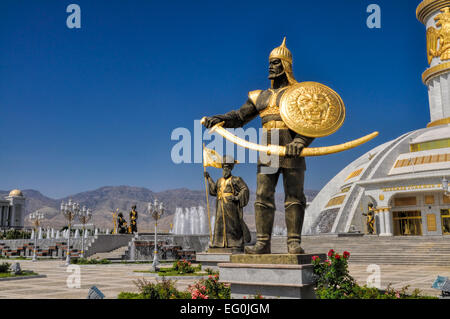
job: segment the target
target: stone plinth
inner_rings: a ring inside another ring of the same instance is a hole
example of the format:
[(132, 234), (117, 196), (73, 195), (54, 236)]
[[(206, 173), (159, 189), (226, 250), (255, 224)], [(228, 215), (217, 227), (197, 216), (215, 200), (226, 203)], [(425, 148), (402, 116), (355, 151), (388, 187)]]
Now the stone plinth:
[(214, 248), (210, 247), (207, 249), (207, 253), (228, 253), (237, 254), (241, 254), (244, 252), (243, 248)]
[(202, 269), (209, 268), (211, 268), (215, 270), (218, 270), (218, 264), (221, 263), (226, 263), (230, 262), (231, 253), (216, 253), (204, 252), (202, 253), (197, 253), (196, 256), (196, 262), (200, 263), (202, 265)]
[[(315, 295), (313, 287), (313, 266), (311, 262), (313, 254), (274, 254), (258, 255), (241, 254), (237, 255), (231, 255), (229, 263), (218, 263), (220, 282), (231, 283), (231, 298), (250, 298), (255, 295), (260, 294), (266, 298), (299, 299), (314, 299)], [(325, 258), (325, 254), (318, 255), (323, 261)]]

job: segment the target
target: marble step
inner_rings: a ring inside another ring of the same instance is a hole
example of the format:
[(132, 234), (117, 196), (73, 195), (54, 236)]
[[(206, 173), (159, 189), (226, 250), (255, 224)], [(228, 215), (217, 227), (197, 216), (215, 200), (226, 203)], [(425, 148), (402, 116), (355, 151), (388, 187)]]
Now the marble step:
[[(327, 253), (331, 248), (341, 254), (344, 250), (351, 252), (350, 262), (354, 263), (369, 264), (388, 264), (411, 265), (445, 266), (450, 264), (450, 236), (446, 237), (426, 238), (418, 236), (410, 237), (388, 237), (368, 236), (360, 237), (304, 236), (302, 240), (302, 246), (307, 252), (316, 253)], [(287, 252), (286, 237), (278, 236), (272, 237), (272, 244), (271, 248), (273, 253), (283, 253)]]
[(125, 253), (126, 249), (127, 251), (128, 246), (123, 246), (109, 252), (99, 253), (93, 255), (89, 258), (98, 259), (118, 260), (122, 259), (122, 257)]

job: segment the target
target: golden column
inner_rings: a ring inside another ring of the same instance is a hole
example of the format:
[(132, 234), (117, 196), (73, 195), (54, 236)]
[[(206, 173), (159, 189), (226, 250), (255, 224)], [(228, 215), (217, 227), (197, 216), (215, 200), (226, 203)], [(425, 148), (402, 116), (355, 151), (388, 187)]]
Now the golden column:
[(424, 0), (418, 6), (416, 10), (417, 19), (426, 26), (426, 48), (429, 67), (422, 75), (422, 79), (424, 83), (428, 88), (430, 113), (430, 122), (427, 126), (436, 126), (450, 123), (450, 0)]

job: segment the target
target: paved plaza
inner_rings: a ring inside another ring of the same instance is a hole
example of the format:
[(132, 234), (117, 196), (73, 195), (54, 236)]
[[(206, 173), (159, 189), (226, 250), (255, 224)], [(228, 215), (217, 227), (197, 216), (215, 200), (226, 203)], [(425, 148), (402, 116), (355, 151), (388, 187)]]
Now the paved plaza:
[[(68, 288), (67, 283), (68, 276), (72, 275), (72, 272), (67, 272), (67, 268), (63, 266), (64, 262), (60, 260), (42, 261), (35, 262), (20, 260), (22, 268), (28, 270), (32, 270), (40, 274), (45, 274), (47, 278), (26, 279), (22, 280), (0, 281), (0, 298), (23, 298), (32, 299), (41, 298), (55, 299), (86, 298), (90, 287), (95, 285), (105, 294), (106, 298), (116, 298), (121, 291), (137, 292), (133, 281), (144, 277), (142, 273), (135, 273), (134, 270), (146, 270), (150, 269), (150, 264), (118, 264), (96, 265), (80, 265), (81, 279), (81, 288)], [(450, 276), (450, 267), (398, 265), (380, 265), (381, 271), (381, 284), (383, 289), (389, 283), (393, 284), (392, 288), (400, 288), (409, 284), (411, 288), (418, 288), (428, 295), (438, 295), (439, 291), (429, 288), (437, 275)], [(350, 264), (349, 268), (351, 274), (360, 284), (364, 284), (371, 273), (367, 271), (367, 264)], [(177, 280), (178, 289), (186, 289), (188, 285), (194, 283), (193, 279)], [(155, 279), (145, 275), (146, 280), (155, 280)]]

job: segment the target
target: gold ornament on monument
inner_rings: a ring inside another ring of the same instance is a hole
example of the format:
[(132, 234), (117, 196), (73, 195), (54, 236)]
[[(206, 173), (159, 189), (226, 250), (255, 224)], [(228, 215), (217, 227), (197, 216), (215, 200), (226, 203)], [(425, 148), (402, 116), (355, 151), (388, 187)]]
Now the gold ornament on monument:
[(435, 57), (439, 57), (441, 61), (450, 60), (450, 7), (445, 8), (441, 9), (441, 13), (437, 15), (434, 19), (437, 27), (441, 27), (439, 30), (433, 27), (429, 27), (427, 30), (427, 51), (428, 63), (431, 64), (432, 59)]
[(311, 137), (322, 137), (327, 136), (337, 131), (343, 124), (345, 117), (345, 106), (340, 96), (332, 89), (320, 83), (314, 82), (302, 82), (292, 85), (287, 89), (280, 102), (280, 115), (287, 126), (292, 130), (299, 134)]

